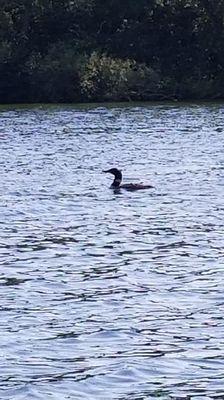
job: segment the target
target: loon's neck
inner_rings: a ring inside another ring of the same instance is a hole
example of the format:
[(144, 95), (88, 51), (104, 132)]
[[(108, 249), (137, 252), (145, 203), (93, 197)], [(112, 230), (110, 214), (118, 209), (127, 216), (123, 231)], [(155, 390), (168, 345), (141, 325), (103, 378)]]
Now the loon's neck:
[(111, 186), (111, 188), (119, 188), (121, 183), (121, 179), (115, 177), (115, 178)]

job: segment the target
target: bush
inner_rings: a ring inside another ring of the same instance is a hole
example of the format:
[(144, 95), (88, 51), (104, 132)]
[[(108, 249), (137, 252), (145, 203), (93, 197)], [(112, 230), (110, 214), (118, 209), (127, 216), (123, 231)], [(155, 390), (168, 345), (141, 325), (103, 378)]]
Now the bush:
[(127, 59), (126, 60), (108, 57), (104, 54), (98, 54), (97, 52), (93, 52), (83, 70), (80, 83), (83, 96), (90, 100), (99, 101), (105, 101), (112, 100), (114, 101), (138, 99), (148, 99), (153, 94), (159, 90), (160, 86), (160, 80), (158, 74), (144, 64), (139, 64), (133, 60)]
[(80, 72), (80, 66), (83, 62), (83, 57), (77, 54), (76, 50), (71, 47), (67, 47), (60, 43), (53, 46), (49, 51), (45, 57), (38, 53), (32, 54), (25, 67), (28, 77), (30, 92), (30, 101), (40, 102), (38, 101), (57, 102), (75, 102), (80, 101), (81, 91), (79, 83), (80, 83), (79, 70)]
[[(214, 79), (208, 77), (204, 77), (204, 78), (197, 79), (193, 78), (187, 78), (183, 80), (180, 84), (180, 88), (179, 91), (181, 94), (182, 99), (186, 99), (190, 100), (195, 99), (201, 100), (199, 99), (210, 99), (214, 97), (214, 93), (215, 83)], [(220, 89), (219, 91), (217, 86), (217, 97), (219, 97)]]

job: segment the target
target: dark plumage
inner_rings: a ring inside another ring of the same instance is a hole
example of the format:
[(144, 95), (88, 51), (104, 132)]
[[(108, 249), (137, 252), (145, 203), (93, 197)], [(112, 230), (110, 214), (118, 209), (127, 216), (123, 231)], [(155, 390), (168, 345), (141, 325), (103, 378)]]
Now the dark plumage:
[(110, 188), (115, 189), (120, 189), (120, 188), (128, 190), (133, 190), (149, 189), (154, 187), (151, 185), (147, 185), (135, 183), (125, 184), (121, 184), (122, 180), (122, 175), (121, 171), (116, 168), (111, 168), (111, 169), (103, 171), (103, 172), (108, 173), (112, 173), (110, 174), (114, 175), (114, 180)]

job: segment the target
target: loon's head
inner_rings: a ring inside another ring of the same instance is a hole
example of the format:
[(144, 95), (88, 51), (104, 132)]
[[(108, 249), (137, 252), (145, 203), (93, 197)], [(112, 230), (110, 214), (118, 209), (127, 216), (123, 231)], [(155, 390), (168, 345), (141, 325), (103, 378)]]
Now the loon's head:
[(116, 168), (111, 168), (111, 169), (103, 171), (103, 172), (108, 173), (112, 173), (110, 174), (114, 175), (114, 180), (111, 186), (111, 188), (118, 188), (120, 186), (122, 179), (122, 175), (121, 171)]

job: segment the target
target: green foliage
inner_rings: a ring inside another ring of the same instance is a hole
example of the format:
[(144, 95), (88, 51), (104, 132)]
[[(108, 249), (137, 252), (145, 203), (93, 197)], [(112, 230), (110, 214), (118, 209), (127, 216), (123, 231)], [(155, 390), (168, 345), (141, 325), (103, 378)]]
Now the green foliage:
[(1, 0), (0, 17), (0, 102), (25, 101), (67, 102), (90, 101), (135, 100), (205, 98), (223, 98), (224, 92), (222, 88), (224, 65), (224, 0), (213, 1), (209, 0), (104, 0), (62, 0)]
[(119, 100), (125, 100), (140, 99), (152, 93), (156, 93), (156, 91), (159, 87), (159, 78), (155, 72), (150, 68), (142, 64), (142, 65), (137, 64), (134, 60), (113, 58), (109, 57), (104, 54), (101, 55), (95, 52), (92, 53), (84, 70), (81, 81), (81, 85), (84, 96), (91, 100), (101, 101), (112, 100), (118, 101)]
[(32, 54), (25, 65), (25, 71), (29, 85), (30, 101), (37, 102), (76, 102), (80, 100), (81, 93), (80, 82), (80, 72), (81, 66), (85, 60), (85, 56), (80, 56), (74, 48), (70, 47), (66, 47), (61, 43), (57, 43), (50, 48), (47, 54), (43, 56), (39, 53)]

